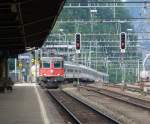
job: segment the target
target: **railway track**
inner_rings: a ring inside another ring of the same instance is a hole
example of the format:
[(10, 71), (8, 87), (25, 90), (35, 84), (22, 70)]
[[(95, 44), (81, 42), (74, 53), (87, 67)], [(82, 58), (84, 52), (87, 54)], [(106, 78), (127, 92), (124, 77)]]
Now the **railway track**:
[(120, 123), (116, 121), (112, 119), (112, 118), (105, 115), (99, 112), (87, 105), (87, 104), (80, 101), (74, 98), (68, 94), (62, 91), (58, 90), (49, 90), (48, 93), (63, 107), (75, 120), (77, 124), (118, 124)]
[[(134, 92), (138, 92), (139, 93), (143, 92), (143, 89), (140, 87), (126, 86), (126, 90)], [(112, 85), (104, 84), (104, 86), (112, 87), (113, 88), (117, 88), (121, 89), (123, 87), (120, 85)], [(147, 94), (150, 94), (150, 90), (148, 88)]]
[(118, 100), (120, 100), (134, 105), (142, 108), (150, 110), (150, 101), (134, 97), (130, 96), (126, 94), (122, 94), (114, 91), (112, 91), (105, 89), (99, 89), (94, 87), (88, 86), (83, 86), (85, 87), (81, 86), (81, 88), (82, 88), (96, 92), (104, 95), (107, 96), (114, 98)]

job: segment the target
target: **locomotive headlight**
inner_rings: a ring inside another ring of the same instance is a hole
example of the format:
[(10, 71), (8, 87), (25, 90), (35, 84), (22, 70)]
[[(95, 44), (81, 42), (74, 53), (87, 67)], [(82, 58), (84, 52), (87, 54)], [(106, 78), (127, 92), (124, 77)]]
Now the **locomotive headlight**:
[(59, 76), (61, 74), (56, 74)]
[(55, 72), (52, 70), (50, 70), (50, 73), (53, 74)]

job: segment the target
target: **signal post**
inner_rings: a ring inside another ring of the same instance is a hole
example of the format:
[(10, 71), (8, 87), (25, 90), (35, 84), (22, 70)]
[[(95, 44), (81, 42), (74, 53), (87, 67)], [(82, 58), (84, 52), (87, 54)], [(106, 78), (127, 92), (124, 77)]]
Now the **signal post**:
[(126, 33), (125, 32), (121, 32), (120, 35), (120, 45), (121, 59), (121, 64), (122, 76), (122, 80), (123, 90), (124, 90), (126, 85), (125, 82), (125, 69), (124, 58), (126, 47), (126, 38), (127, 40)]
[[(76, 51), (76, 59), (79, 60), (79, 56), (81, 47), (81, 34), (80, 33), (76, 33), (75, 35), (75, 39)], [(78, 70), (78, 74), (77, 85), (78, 89), (80, 84), (79, 79), (79, 75), (80, 75)], [(81, 64), (79, 62), (78, 60), (78, 64)]]

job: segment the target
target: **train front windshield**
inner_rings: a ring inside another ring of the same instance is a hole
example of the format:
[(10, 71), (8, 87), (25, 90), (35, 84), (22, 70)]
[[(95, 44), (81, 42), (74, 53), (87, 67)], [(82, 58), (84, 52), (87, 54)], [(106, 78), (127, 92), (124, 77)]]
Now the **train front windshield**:
[(63, 61), (55, 61), (54, 64), (54, 68), (63, 68)]
[(50, 63), (44, 62), (43, 63), (43, 68), (50, 68)]

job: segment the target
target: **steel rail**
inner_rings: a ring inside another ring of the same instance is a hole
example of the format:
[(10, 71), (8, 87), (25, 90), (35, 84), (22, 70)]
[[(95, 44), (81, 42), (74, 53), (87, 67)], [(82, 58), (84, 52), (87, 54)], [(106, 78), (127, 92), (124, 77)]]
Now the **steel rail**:
[(83, 4), (81, 3), (87, 4), (92, 3), (90, 4), (94, 3), (92, 4), (97, 3), (144, 3), (145, 4), (150, 3), (150, 1), (123, 1), (125, 2), (117, 1), (100, 1), (94, 2), (90, 1), (86, 2), (82, 1), (83, 2), (76, 2), (72, 1), (74, 2), (68, 1), (67, 0), (66, 4), (69, 3), (80, 4), (78, 3)]
[[(98, 118), (97, 119), (96, 121), (98, 120), (102, 120), (102, 121), (101, 122), (95, 122), (95, 124), (105, 124), (107, 122), (108, 124), (108, 122), (112, 124), (116, 124), (120, 123), (116, 121), (110, 117), (99, 112), (90, 106), (83, 102), (66, 93), (63, 91), (48, 91), (48, 92), (62, 107), (76, 120), (78, 124), (86, 124), (88, 120), (89, 119), (85, 120), (85, 116), (90, 117), (90, 115), (92, 115), (90, 119), (92, 120), (92, 116), (93, 118), (94, 119)], [(71, 110), (71, 107), (75, 108), (76, 106), (77, 110), (72, 111), (74, 110)], [(67, 106), (68, 104), (69, 103), (70, 108)], [(71, 106), (71, 104), (72, 102), (74, 106)], [(59, 92), (55, 94), (54, 92)], [(93, 119), (93, 124), (94, 124), (94, 121)], [(67, 97), (67, 98), (64, 97), (68, 96)], [(81, 106), (83, 108), (80, 108)], [(79, 111), (78, 111), (79, 109), (81, 110)], [(86, 115), (83, 114), (86, 113)], [(58, 97), (56, 96), (59, 95)], [(83, 107), (85, 106), (86, 108)], [(63, 96), (63, 100), (62, 98)], [(88, 115), (89, 113), (89, 116)], [(103, 120), (102, 119), (105, 119)]]
[(87, 87), (82, 87), (80, 88), (84, 88), (88, 90), (95, 91), (96, 92), (112, 98), (125, 102), (136, 106), (139, 107), (150, 110), (150, 101), (146, 100), (145, 100), (138, 98), (133, 97), (126, 94), (117, 93), (117, 92), (104, 89), (100, 89), (90, 86), (85, 86)]

